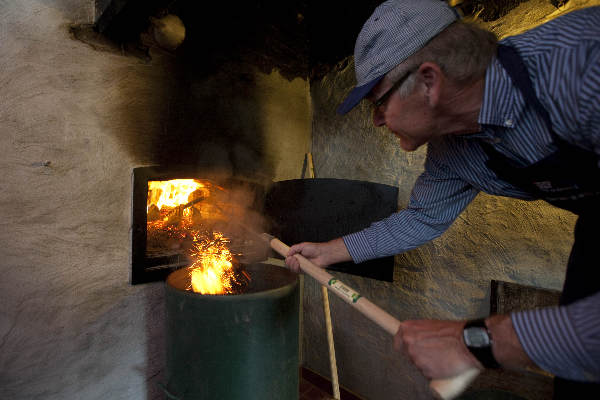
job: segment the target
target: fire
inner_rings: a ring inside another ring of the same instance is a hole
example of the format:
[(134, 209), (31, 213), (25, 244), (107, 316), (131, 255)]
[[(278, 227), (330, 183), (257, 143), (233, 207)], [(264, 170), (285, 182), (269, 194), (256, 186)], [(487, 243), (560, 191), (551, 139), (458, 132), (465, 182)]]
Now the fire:
[(185, 255), (192, 263), (189, 269), (191, 283), (189, 289), (202, 294), (232, 294), (251, 278), (244, 272), (240, 274), (235, 271), (233, 263), (233, 255), (229, 247), (230, 241), (219, 227), (219, 222), (227, 220), (222, 209), (235, 210), (235, 205), (223, 202), (227, 197), (227, 190), (207, 180), (185, 179), (176, 179), (165, 181), (148, 181), (147, 214), (147, 252), (161, 256), (170, 256), (174, 254)]
[(163, 206), (170, 207), (176, 207), (185, 204), (189, 202), (190, 195), (201, 188), (205, 188), (205, 184), (193, 179), (174, 179), (176, 180), (162, 181), (148, 181), (148, 206), (155, 204), (159, 210), (163, 208)]
[(147, 247), (155, 250), (163, 248), (171, 248), (174, 244), (167, 241), (189, 241), (202, 230), (207, 230), (207, 217), (220, 217), (213, 198), (215, 189), (223, 191), (224, 189), (205, 180), (185, 179), (176, 179), (165, 181), (148, 181), (147, 210)]
[(195, 262), (190, 266), (191, 288), (194, 292), (205, 294), (225, 294), (232, 293), (237, 280), (234, 272), (231, 253), (227, 246), (228, 240), (224, 237), (222, 233), (217, 232), (212, 235), (214, 237), (203, 238), (194, 242), (194, 250), (191, 255)]

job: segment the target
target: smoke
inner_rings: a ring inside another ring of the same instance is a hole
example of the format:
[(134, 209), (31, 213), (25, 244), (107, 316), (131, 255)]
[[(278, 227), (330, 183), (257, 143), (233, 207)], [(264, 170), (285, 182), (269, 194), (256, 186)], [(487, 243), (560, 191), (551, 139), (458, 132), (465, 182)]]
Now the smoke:
[(213, 207), (218, 211), (219, 217), (213, 225), (213, 231), (222, 232), (230, 241), (230, 249), (240, 262), (247, 263), (257, 262), (266, 259), (268, 251), (268, 245), (261, 239), (260, 235), (269, 230), (270, 223), (263, 213), (266, 189), (266, 185), (252, 180), (231, 177), (227, 178), (220, 177), (220, 179), (214, 181), (216, 185), (211, 192), (211, 196), (205, 200), (204, 207)]

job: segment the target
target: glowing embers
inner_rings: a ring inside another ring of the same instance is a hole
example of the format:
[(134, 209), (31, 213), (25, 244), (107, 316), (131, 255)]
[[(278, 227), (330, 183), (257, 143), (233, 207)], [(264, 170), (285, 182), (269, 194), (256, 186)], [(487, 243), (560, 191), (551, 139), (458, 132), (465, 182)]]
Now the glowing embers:
[(216, 232), (210, 237), (199, 238), (194, 240), (194, 249), (190, 255), (194, 260), (193, 264), (189, 267), (190, 273), (190, 289), (197, 293), (208, 294), (232, 294), (238, 292), (250, 279), (249, 275), (244, 271), (237, 273), (234, 268), (232, 256), (230, 251), (227, 246), (229, 241), (220, 233)]

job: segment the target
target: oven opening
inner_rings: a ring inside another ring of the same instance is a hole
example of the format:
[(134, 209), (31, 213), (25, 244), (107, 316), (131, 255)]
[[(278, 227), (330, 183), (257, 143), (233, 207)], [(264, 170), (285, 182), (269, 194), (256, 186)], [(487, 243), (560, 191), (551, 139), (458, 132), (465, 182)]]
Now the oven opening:
[(158, 167), (141, 167), (134, 169), (133, 227), (132, 232), (132, 273), (131, 280), (133, 284), (162, 280), (171, 272), (179, 268), (188, 267), (192, 278), (190, 290), (210, 294), (226, 294), (242, 290), (251, 279), (245, 270), (242, 265), (265, 258), (264, 248), (256, 234), (261, 231), (262, 219), (260, 211), (264, 189), (258, 184), (238, 179), (219, 179), (204, 171), (186, 170), (170, 170)]

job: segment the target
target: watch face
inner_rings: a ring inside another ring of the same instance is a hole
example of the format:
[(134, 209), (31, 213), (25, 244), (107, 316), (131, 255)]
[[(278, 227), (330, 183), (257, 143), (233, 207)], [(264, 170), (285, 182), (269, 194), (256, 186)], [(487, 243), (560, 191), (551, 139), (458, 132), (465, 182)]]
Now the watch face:
[(465, 342), (466, 345), (470, 347), (485, 347), (490, 346), (490, 341), (486, 329), (479, 327), (470, 327), (465, 329), (463, 333)]

